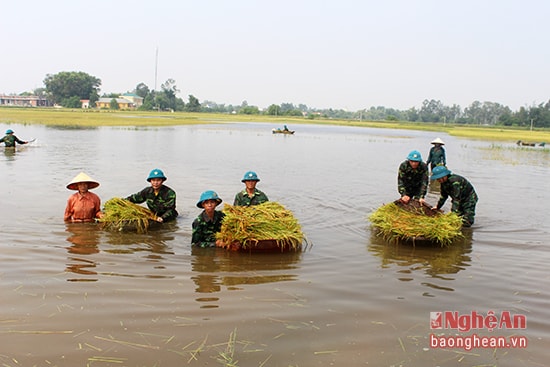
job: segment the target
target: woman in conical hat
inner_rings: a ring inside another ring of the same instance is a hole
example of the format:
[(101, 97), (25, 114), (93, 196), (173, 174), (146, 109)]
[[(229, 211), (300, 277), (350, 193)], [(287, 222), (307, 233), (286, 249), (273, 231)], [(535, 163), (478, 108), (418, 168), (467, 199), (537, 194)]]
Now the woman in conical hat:
[(99, 182), (93, 179), (82, 171), (66, 186), (70, 190), (77, 190), (77, 192), (69, 197), (65, 211), (64, 220), (70, 222), (92, 222), (102, 216), (101, 209), (101, 202), (99, 196), (87, 190), (99, 187)]
[(446, 155), (444, 147), (443, 149), (444, 142), (440, 138), (436, 138), (430, 143), (434, 146), (430, 149), (428, 158), (426, 164), (430, 165), (431, 170), (433, 171), (433, 168), (437, 166), (446, 166)]

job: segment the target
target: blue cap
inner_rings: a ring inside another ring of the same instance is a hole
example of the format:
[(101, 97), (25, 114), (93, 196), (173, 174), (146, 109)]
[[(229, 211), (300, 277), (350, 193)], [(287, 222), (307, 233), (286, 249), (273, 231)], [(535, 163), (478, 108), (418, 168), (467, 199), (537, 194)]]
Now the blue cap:
[(6, 134), (12, 134), (15, 132), (13, 130), (9, 129), (7, 131), (6, 129)]
[(414, 150), (410, 152), (407, 157), (407, 160), (419, 162), (423, 161), (422, 160), (421, 154), (419, 151), (415, 150)]
[(167, 179), (164, 174), (162, 170), (158, 169), (153, 169), (150, 173), (147, 179), (148, 183), (149, 182), (154, 178), (159, 178), (163, 180), (163, 181)]
[(222, 200), (215, 191), (209, 190), (207, 190), (202, 193), (196, 205), (197, 207), (202, 208), (202, 205), (204, 201), (210, 200), (214, 200), (218, 203), (215, 205), (219, 205), (222, 201)]
[(442, 178), (451, 174), (451, 171), (449, 170), (444, 166), (435, 166), (432, 171), (431, 180), (436, 180)]
[(242, 180), (241, 180), (242, 182), (249, 181), (260, 181), (260, 180), (257, 175), (256, 172), (252, 171), (249, 171), (245, 173)]

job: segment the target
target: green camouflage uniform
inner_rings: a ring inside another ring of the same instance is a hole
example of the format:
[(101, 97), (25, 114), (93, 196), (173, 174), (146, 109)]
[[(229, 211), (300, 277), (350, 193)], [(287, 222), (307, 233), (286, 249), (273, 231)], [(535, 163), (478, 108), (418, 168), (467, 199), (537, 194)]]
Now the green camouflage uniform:
[(432, 171), (435, 166), (441, 165), (445, 166), (446, 164), (446, 156), (445, 151), (443, 147), (439, 147), (433, 146), (430, 150), (428, 158), (426, 162), (426, 164), (430, 164), (430, 169), (431, 167)]
[(450, 196), (452, 200), (452, 206), (451, 211), (456, 213), (462, 217), (464, 226), (471, 226), (474, 222), (476, 204), (478, 200), (478, 197), (471, 183), (462, 176), (454, 174), (447, 175), (448, 179), (440, 184), (440, 191), (441, 195), (437, 204), (437, 208), (440, 209), (444, 204), (448, 197)]
[(414, 169), (410, 166), (408, 159), (400, 164), (398, 171), (398, 191), (401, 196), (406, 195), (414, 199), (424, 198), (427, 193), (428, 183), (428, 166), (423, 162), (419, 162), (418, 168)]
[(0, 143), (2, 143), (2, 141), (5, 145), (5, 147), (15, 147), (15, 143), (22, 144), (27, 144), (27, 142), (23, 141), (22, 141), (12, 134), (7, 134), (2, 138), (0, 139)]
[(193, 221), (192, 226), (192, 244), (196, 246), (203, 247), (214, 247), (216, 239), (215, 237), (217, 232), (221, 230), (222, 221), (225, 215), (222, 211), (214, 211), (214, 217), (212, 220), (207, 216), (205, 211), (202, 211), (197, 218)]
[(164, 185), (161, 185), (158, 195), (155, 195), (153, 187), (148, 187), (135, 194), (129, 196), (125, 199), (135, 203), (141, 203), (145, 202), (150, 210), (154, 212), (157, 216), (162, 217), (164, 223), (174, 220), (178, 216), (178, 212), (176, 210), (176, 194), (174, 190)]
[(257, 205), (269, 201), (265, 193), (257, 189), (256, 188), (253, 195), (254, 196), (250, 197), (245, 189), (236, 194), (234, 201), (234, 206), (246, 206)]

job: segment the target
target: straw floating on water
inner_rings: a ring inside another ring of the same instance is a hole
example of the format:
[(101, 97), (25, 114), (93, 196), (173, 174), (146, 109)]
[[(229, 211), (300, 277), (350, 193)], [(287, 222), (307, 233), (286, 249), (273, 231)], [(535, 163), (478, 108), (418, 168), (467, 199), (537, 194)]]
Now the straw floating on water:
[(135, 227), (138, 233), (146, 233), (149, 226), (149, 220), (156, 220), (156, 215), (148, 209), (124, 199), (115, 197), (107, 201), (104, 206), (103, 215), (99, 220), (102, 224), (104, 228), (109, 229), (121, 230), (129, 226), (131, 227)]
[(461, 231), (462, 223), (462, 218), (455, 213), (451, 212), (445, 214), (417, 205), (399, 205), (394, 202), (389, 204), (383, 205), (370, 215), (369, 219), (383, 237), (388, 240), (409, 240), (422, 239), (438, 243), (442, 245), (450, 245), (453, 239), (464, 236)]
[(304, 239), (304, 235), (298, 222), (292, 213), (277, 202), (269, 201), (259, 205), (249, 206), (233, 206), (226, 203), (223, 210), (225, 214), (220, 232), (216, 234), (216, 238), (220, 240), (225, 244), (231, 244), (237, 242), (245, 249), (255, 245), (258, 241), (267, 240), (272, 240), (276, 241), (278, 247), (282, 248), (289, 245), (293, 250), (300, 248)]

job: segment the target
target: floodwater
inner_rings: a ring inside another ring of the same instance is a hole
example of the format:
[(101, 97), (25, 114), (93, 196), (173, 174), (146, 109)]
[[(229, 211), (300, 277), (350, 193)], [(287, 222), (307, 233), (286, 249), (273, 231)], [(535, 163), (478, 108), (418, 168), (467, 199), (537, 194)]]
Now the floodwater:
[[(34, 144), (0, 154), (0, 292), (0, 365), (5, 366), (237, 366), (547, 366), (550, 331), (550, 241), (549, 198), (550, 156), (546, 148), (518, 148), (512, 143), (492, 143), (438, 135), (445, 141), (449, 168), (473, 182), (479, 197), (475, 227), (464, 231), (464, 239), (447, 248), (388, 243), (374, 234), (366, 217), (381, 205), (397, 199), (396, 170), (411, 149), (419, 149), (426, 158), (434, 134), (425, 132), (326, 126), (290, 126), (298, 132), (294, 136), (272, 135), (270, 124), (231, 124), (144, 128), (118, 128), (72, 129), (3, 123), (0, 130), (12, 128), (20, 139), (38, 138)], [(202, 190), (215, 189), (225, 202), (232, 203), (235, 193), (244, 187), (240, 180), (246, 170), (255, 170), (261, 179), (257, 187), (295, 213), (310, 244), (302, 253), (252, 255), (190, 247), (191, 223), (200, 210), (194, 206)], [(145, 179), (152, 168), (162, 168), (168, 178), (165, 184), (177, 191), (178, 221), (146, 234), (104, 232), (92, 224), (65, 224), (62, 220), (65, 203), (71, 192), (64, 186), (82, 170), (102, 183), (95, 191), (104, 201), (134, 193), (148, 185)], [(435, 348), (433, 337), (505, 337), (509, 345), (515, 336), (528, 343), (526, 347), (490, 348)], [(476, 314), (504, 319), (493, 331), (483, 325), (461, 332), (455, 324), (445, 324), (442, 329), (430, 329), (432, 312), (456, 311), (462, 321)], [(506, 323), (506, 314), (525, 319), (526, 325)], [(436, 203), (437, 185), (431, 185), (427, 201)]]

